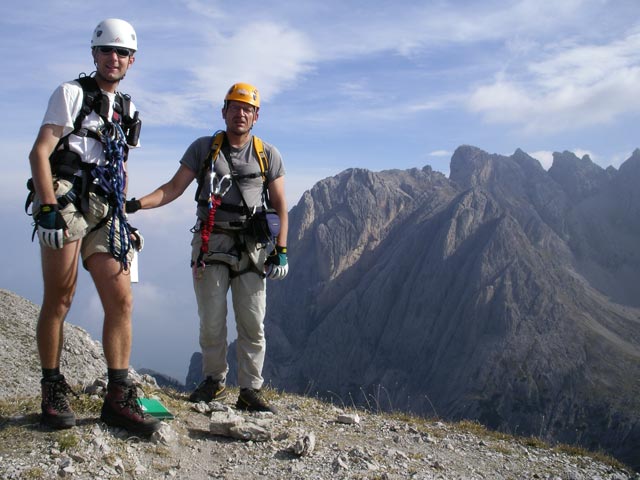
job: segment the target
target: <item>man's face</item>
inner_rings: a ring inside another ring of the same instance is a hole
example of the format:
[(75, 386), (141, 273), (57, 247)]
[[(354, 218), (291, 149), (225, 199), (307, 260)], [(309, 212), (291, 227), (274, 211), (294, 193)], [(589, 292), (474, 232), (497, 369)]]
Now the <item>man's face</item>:
[(222, 111), (223, 117), (226, 123), (227, 131), (237, 135), (242, 135), (249, 132), (258, 118), (258, 112), (255, 107), (247, 103), (232, 100), (228, 102), (227, 106)]
[(135, 62), (134, 52), (122, 47), (101, 46), (93, 48), (93, 56), (96, 64), (97, 74), (102, 80), (111, 83), (116, 83), (123, 79), (129, 67)]

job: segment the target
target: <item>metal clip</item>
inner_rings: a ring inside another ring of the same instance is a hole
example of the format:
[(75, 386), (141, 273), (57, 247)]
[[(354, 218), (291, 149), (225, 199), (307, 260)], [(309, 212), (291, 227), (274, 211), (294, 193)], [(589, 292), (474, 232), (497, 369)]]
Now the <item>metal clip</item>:
[(223, 197), (228, 191), (232, 185), (232, 178), (230, 174), (225, 175), (219, 178), (217, 176), (214, 171), (211, 177), (211, 193), (212, 197)]

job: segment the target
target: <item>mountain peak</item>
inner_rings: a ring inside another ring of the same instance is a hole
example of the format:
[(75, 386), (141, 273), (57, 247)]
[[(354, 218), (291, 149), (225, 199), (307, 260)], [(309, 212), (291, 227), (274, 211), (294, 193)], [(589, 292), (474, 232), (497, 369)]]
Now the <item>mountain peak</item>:
[(589, 155), (585, 155), (579, 159), (573, 152), (565, 151), (561, 153), (554, 152), (553, 157), (553, 163), (548, 172), (551, 177), (559, 184), (573, 201), (578, 201), (594, 195), (601, 191), (608, 183), (610, 179), (609, 173), (590, 159)]
[[(603, 244), (633, 248), (640, 239), (628, 225), (638, 203), (634, 196), (625, 199), (633, 208), (621, 210), (621, 220), (613, 224), (605, 220), (605, 211), (586, 201), (598, 193), (611, 196), (610, 175), (586, 157), (578, 158), (570, 152), (556, 153), (554, 172), (549, 173), (521, 149), (508, 156), (493, 154), (465, 144), (452, 155), (450, 179), (426, 175), (418, 182), (415, 172), (395, 170), (376, 172), (346, 188), (336, 180), (325, 182), (289, 215), (291, 232), (304, 232), (291, 241), (291, 251), (305, 252), (292, 260), (290, 274), (281, 282), (270, 284), (265, 328), (271, 341), (264, 376), (286, 391), (314, 391), (321, 395), (365, 399), (382, 389), (392, 408), (427, 414), (434, 408), (447, 418), (473, 418), (492, 428), (532, 433), (546, 427), (549, 438), (583, 444), (593, 443), (630, 459), (635, 451), (626, 447), (630, 438), (640, 440), (640, 403), (631, 386), (640, 372), (636, 304), (626, 304), (623, 310), (611, 300), (620, 285), (640, 285), (640, 264), (633, 255), (621, 274), (616, 253), (598, 247)], [(622, 418), (614, 427), (595, 422), (603, 409)], [(640, 298), (632, 287), (616, 298)], [(322, 208), (325, 196), (335, 200), (329, 208)]]

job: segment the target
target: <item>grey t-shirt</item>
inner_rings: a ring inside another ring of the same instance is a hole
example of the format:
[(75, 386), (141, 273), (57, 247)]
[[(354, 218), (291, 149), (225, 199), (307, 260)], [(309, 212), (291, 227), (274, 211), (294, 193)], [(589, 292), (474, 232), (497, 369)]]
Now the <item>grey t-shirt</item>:
[[(260, 168), (253, 144), (253, 136), (250, 141), (240, 148), (233, 148), (226, 142), (221, 149), (214, 165), (214, 171), (218, 177), (229, 174), (230, 170), (229, 160), (231, 162), (236, 174), (241, 177), (247, 175), (256, 174), (254, 178), (233, 179), (231, 189), (223, 196), (222, 204), (243, 207), (242, 197), (249, 208), (262, 206), (263, 181), (260, 175)], [(197, 139), (186, 150), (180, 162), (182, 164), (196, 173), (196, 177), (199, 183), (203, 165), (209, 154), (213, 137), (205, 136)], [(263, 142), (264, 150), (268, 160), (268, 167), (266, 173), (267, 182), (271, 182), (285, 174), (282, 158), (278, 150), (273, 145)], [(246, 219), (241, 213), (226, 211), (221, 207), (216, 212), (216, 222), (230, 222)], [(210, 172), (209, 167), (198, 199), (208, 201), (210, 194)], [(198, 205), (197, 214), (200, 219), (207, 220), (208, 208), (204, 205)]]

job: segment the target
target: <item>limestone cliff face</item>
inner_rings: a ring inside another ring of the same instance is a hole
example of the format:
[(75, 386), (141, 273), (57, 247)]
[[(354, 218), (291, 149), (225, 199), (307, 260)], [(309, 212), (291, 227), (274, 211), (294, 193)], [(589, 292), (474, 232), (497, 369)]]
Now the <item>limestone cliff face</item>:
[(346, 403), (357, 403), (383, 409), (406, 410), (449, 418), (474, 418), (494, 428), (610, 450), (628, 461), (640, 457), (640, 311), (636, 309), (640, 292), (640, 253), (640, 198), (633, 187), (640, 183), (640, 154), (639, 150), (617, 171), (600, 169), (586, 157), (581, 160), (567, 152), (555, 156), (554, 165), (547, 173), (534, 158), (519, 150), (509, 157), (494, 155), (466, 145), (453, 154), (449, 179), (429, 169), (375, 172), (351, 169), (315, 185), (290, 212), (290, 274), (283, 282), (270, 282), (267, 319), (268, 352), (265, 376), (273, 385), (293, 391), (316, 393)]

